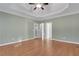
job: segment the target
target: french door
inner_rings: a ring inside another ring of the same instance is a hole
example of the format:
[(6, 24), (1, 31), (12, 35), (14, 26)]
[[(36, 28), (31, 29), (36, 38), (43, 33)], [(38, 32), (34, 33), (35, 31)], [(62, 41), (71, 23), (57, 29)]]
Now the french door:
[(50, 22), (48, 23), (41, 23), (39, 24), (35, 23), (34, 26), (34, 37), (41, 37), (42, 39), (46, 39), (44, 38), (48, 39), (52, 39), (52, 23)]

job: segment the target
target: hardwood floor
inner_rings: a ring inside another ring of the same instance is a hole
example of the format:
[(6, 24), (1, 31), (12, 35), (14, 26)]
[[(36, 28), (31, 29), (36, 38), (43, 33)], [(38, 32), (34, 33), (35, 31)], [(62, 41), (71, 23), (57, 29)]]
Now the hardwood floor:
[(73, 44), (62, 42), (57, 41), (53, 40), (41, 40), (41, 38), (36, 38), (38, 39), (35, 39), (27, 41), (23, 41), (22, 43), (18, 43), (9, 45), (3, 46), (0, 47), (0, 55), (3, 56), (79, 56), (79, 45)]

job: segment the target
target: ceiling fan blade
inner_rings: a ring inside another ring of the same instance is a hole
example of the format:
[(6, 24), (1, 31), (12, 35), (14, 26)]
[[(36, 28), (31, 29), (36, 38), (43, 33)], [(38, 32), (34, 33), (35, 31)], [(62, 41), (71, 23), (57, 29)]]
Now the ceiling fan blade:
[(38, 8), (36, 7), (33, 9), (36, 10)]
[(42, 10), (45, 10), (43, 9), (45, 8), (41, 7)]
[(34, 5), (36, 3), (29, 3), (30, 5)]
[(48, 3), (43, 3), (43, 5), (48, 5)]

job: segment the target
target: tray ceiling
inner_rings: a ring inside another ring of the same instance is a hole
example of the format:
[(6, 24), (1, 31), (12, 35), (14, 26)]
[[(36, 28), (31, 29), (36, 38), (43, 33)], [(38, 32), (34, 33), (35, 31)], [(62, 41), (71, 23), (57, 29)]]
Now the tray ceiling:
[(0, 4), (0, 11), (8, 13), (15, 15), (16, 15), (27, 18), (32, 19), (38, 21), (42, 21), (50, 19), (61, 16), (72, 14), (79, 13), (79, 7), (78, 9), (79, 5), (79, 4), (75, 3), (77, 4), (70, 3), (72, 4), (64, 3), (50, 3), (47, 5), (42, 7), (44, 7), (44, 10), (40, 9), (33, 10), (33, 7), (34, 9), (35, 5), (30, 5), (27, 3), (16, 3), (18, 4), (14, 3), (2, 3), (4, 4)]

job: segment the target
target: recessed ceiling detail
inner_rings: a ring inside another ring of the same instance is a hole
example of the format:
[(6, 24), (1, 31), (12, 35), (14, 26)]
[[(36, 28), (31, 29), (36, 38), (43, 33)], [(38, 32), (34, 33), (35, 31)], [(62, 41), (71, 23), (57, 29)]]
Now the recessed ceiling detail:
[[(72, 13), (79, 12), (79, 8), (78, 10), (79, 4), (75, 4), (61, 3), (45, 3), (47, 4), (41, 3), (31, 3), (33, 4), (25, 3), (18, 3), (20, 4), (14, 3), (3, 3), (5, 4), (0, 4), (0, 11), (12, 14), (24, 17), (39, 21), (48, 20), (46, 19), (51, 19), (58, 16), (65, 15), (66, 13), (66, 15), (70, 13), (71, 14)], [(40, 4), (40, 5), (39, 6), (39, 4)], [(37, 7), (37, 5), (38, 5), (38, 6)], [(34, 10), (34, 8), (35, 8), (35, 9)]]
[(15, 5), (17, 4), (13, 5), (12, 9), (16, 11), (17, 10), (21, 12), (21, 11), (31, 16), (36, 17), (46, 17), (51, 15), (56, 14), (61, 12), (68, 7), (68, 4), (62, 4), (58, 3), (60, 4), (56, 3), (49, 3), (49, 5), (43, 6), (44, 10), (40, 9), (41, 8), (38, 8), (35, 10), (34, 11), (35, 5), (23, 4)]
[[(62, 11), (68, 7), (68, 4), (60, 4), (50, 3), (52, 4), (45, 5), (43, 6), (44, 10), (43, 10), (40, 8), (39, 8), (35, 10), (33, 10), (34, 6), (30, 6), (28, 5), (26, 6), (31, 8), (29, 10), (32, 12), (29, 12), (29, 15), (36, 17), (45, 17), (58, 13), (62, 12)], [(32, 14), (31, 15), (31, 13), (32, 13)]]

